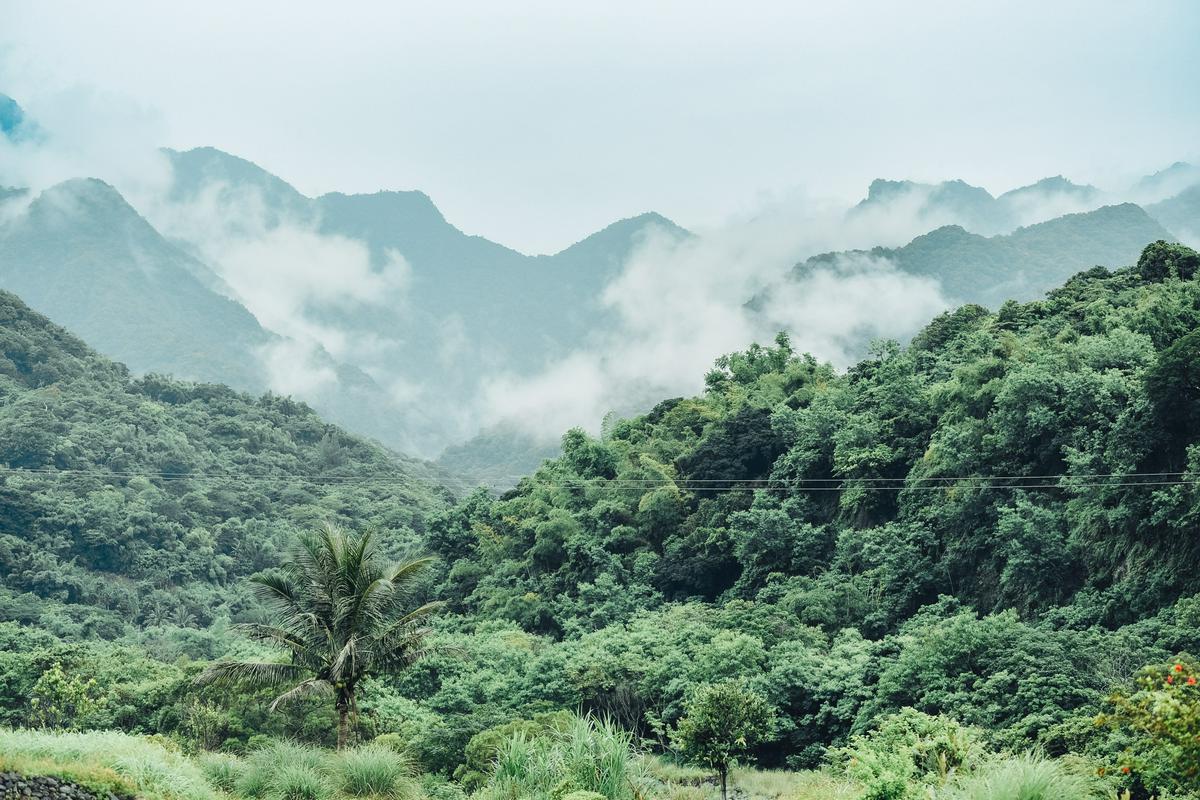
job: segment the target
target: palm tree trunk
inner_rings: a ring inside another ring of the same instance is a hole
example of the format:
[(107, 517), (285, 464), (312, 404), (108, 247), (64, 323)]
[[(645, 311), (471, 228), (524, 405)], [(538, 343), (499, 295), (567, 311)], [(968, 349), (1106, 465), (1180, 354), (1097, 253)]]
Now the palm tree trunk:
[(337, 739), (337, 750), (343, 750), (349, 742), (350, 734), (350, 711), (352, 703), (352, 694), (345, 690), (340, 690), (337, 694), (336, 705), (338, 716)]

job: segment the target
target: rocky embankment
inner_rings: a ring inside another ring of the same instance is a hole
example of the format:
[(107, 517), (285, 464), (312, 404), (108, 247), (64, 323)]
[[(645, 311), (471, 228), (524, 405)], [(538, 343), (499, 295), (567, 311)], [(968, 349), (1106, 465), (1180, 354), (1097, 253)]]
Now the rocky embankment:
[(0, 800), (123, 800), (111, 792), (98, 793), (66, 780), (51, 776), (27, 776), (12, 772), (0, 772)]

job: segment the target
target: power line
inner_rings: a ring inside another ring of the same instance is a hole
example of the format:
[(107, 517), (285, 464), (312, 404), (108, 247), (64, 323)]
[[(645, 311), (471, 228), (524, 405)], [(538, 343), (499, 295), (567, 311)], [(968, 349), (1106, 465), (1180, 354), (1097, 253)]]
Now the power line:
[[(758, 491), (776, 493), (869, 491), (934, 491), (961, 488), (967, 490), (1066, 490), (1090, 488), (1113, 488), (1183, 486), (1200, 486), (1200, 479), (1188, 477), (1189, 472), (1144, 472), (1140, 473), (1114, 473), (1009, 475), (935, 476), (902, 478), (856, 477), (832, 478), (806, 478), (790, 480), (760, 479), (673, 479), (666, 478), (574, 479), (539, 479), (536, 474), (522, 478), (535, 486), (567, 489), (600, 487), (613, 489), (644, 490), (666, 487), (697, 493), (744, 492)], [(265, 483), (317, 484), (446, 488), (431, 481), (413, 476), (272, 474), (187, 472), (155, 470), (117, 470), (37, 467), (29, 468), (1, 466), (0, 475), (24, 475), (44, 477), (87, 477), (101, 480), (143, 478), (170, 481), (251, 481)], [(495, 489), (502, 487), (494, 483), (480, 485)]]

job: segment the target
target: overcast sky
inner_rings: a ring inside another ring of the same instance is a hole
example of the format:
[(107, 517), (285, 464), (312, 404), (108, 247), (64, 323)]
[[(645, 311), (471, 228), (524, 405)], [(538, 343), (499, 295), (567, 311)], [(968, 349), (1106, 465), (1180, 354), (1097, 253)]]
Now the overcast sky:
[(692, 228), (712, 225), (772, 200), (798, 195), (854, 199), (874, 177), (962, 178), (998, 192), (1052, 173), (1111, 186), (1179, 159), (1200, 159), (1200, 2), (777, 2), (439, 2), (69, 2), (0, 0), (0, 89), (32, 108), (61, 106), (65, 97), (131, 136), (181, 148), (209, 144), (253, 160), (309, 194), (420, 188), (461, 228), (529, 252), (554, 251), (618, 218), (654, 209)]

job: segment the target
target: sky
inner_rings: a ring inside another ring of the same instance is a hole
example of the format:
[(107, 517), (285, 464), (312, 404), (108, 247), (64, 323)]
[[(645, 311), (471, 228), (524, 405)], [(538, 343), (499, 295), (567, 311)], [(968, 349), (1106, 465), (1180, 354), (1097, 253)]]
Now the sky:
[(308, 194), (421, 188), (456, 226), (527, 252), (554, 252), (615, 220), (653, 209), (692, 229), (703, 229), (796, 194), (847, 201), (862, 197), (871, 178), (965, 179), (997, 193), (1058, 172), (1111, 189), (1177, 160), (1200, 160), (1200, 4), (1192, 0), (1139, 2), (746, 2), (387, 2), (83, 2), (0, 0), (0, 88), (32, 111), (74, 109), (77, 126), (178, 148), (211, 145), (255, 161)]

